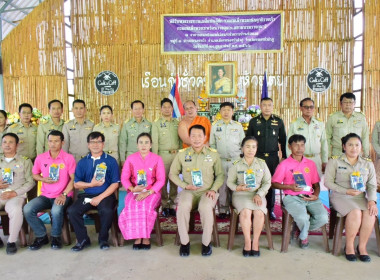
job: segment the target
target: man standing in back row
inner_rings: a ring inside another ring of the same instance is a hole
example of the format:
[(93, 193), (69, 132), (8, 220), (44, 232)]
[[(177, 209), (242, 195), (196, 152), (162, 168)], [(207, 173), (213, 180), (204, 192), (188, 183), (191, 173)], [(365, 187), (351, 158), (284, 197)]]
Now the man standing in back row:
[[(280, 160), (279, 155), (279, 143), (281, 147), (281, 158), (286, 159), (286, 131), (282, 119), (276, 115), (272, 114), (273, 110), (273, 100), (267, 97), (262, 99), (260, 104), (261, 114), (250, 120), (247, 136), (254, 136), (258, 141), (257, 157), (263, 159), (266, 163), (272, 175), (272, 177)], [(273, 211), (275, 202), (275, 191), (272, 187), (266, 196), (268, 212), (272, 221), (276, 219), (276, 217)]]

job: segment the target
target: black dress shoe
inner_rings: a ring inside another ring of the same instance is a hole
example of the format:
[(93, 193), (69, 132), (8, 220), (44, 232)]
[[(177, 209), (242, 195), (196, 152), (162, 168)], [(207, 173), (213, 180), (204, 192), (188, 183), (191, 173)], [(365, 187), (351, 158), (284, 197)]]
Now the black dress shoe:
[(51, 248), (57, 250), (57, 249), (61, 249), (62, 248), (62, 244), (61, 237), (52, 237), (51, 244)]
[(41, 237), (34, 238), (36, 239), (34, 241), (29, 247), (30, 250), (39, 250), (42, 246), (48, 244), (49, 242), (49, 240), (46, 234), (45, 236)]
[(344, 254), (347, 260), (351, 262), (356, 262), (357, 260), (357, 258), (355, 254), (346, 254), (346, 248), (344, 248)]
[(144, 250), (150, 250), (151, 248), (151, 244), (141, 244), (141, 249)]
[(242, 253), (244, 257), (249, 257), (251, 253), (251, 250), (245, 250), (244, 247)]
[(4, 246), (4, 244), (1, 238), (0, 239), (0, 248), (3, 248)]
[(176, 215), (176, 210), (174, 209), (169, 209), (169, 213), (171, 217), (172, 216), (175, 217)]
[(203, 243), (202, 246), (202, 256), (210, 256), (212, 253), (212, 248), (210, 244), (207, 246), (206, 247)]
[(269, 218), (271, 221), (275, 221), (277, 217), (276, 216), (273, 211), (270, 211)]
[(256, 251), (255, 250), (251, 250), (250, 254), (251, 253), (250, 255), (254, 257), (260, 257), (260, 250)]
[(110, 247), (108, 242), (106, 241), (101, 241), (99, 244), (101, 250), (108, 250)]
[(86, 239), (79, 243), (79, 241), (75, 246), (70, 249), (73, 251), (78, 252), (82, 250), (87, 247), (91, 246), (91, 241), (88, 239)]
[(182, 256), (189, 256), (190, 254), (190, 242), (185, 245), (181, 244), (180, 246), (179, 255)]
[(169, 217), (170, 213), (170, 209), (168, 208), (163, 208), (162, 212), (162, 216), (165, 217)]
[(6, 249), (6, 253), (9, 255), (12, 255), (16, 253), (17, 251), (16, 243), (14, 242), (9, 243), (8, 241)]
[(228, 215), (225, 213), (220, 213), (220, 215), (219, 213), (217, 217), (222, 220), (223, 220), (227, 219)]
[(133, 250), (138, 250), (142, 249), (142, 245), (141, 247), (142, 243), (142, 239), (140, 243), (134, 243), (133, 246)]
[(359, 255), (359, 260), (363, 262), (371, 262), (371, 259), (369, 255), (361, 255), (359, 249), (358, 245), (357, 247), (357, 251)]

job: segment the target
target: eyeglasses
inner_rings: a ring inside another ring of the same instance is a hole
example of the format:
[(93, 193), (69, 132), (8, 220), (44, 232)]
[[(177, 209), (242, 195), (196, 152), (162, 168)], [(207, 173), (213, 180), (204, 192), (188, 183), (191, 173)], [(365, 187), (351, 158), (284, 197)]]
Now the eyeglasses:
[(312, 105), (313, 106), (301, 106), (304, 108), (308, 110), (309, 109), (313, 109), (316, 107)]
[(355, 103), (355, 101), (345, 101), (341, 103), (351, 105)]
[(102, 141), (96, 141), (90, 140), (89, 143), (92, 144), (100, 144), (104, 142)]

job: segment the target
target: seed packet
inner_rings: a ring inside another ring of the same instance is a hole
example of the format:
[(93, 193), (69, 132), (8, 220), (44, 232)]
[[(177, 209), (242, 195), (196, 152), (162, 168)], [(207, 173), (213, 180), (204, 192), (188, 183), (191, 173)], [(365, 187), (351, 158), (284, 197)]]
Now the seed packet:
[(253, 170), (251, 169), (247, 169), (249, 170), (244, 171), (244, 182), (247, 186), (249, 188), (254, 188), (256, 187), (256, 183), (255, 174)]
[(353, 172), (350, 176), (351, 182), (351, 187), (356, 190), (358, 190), (362, 192), (365, 192), (366, 189), (363, 180), (363, 178), (360, 172), (358, 170), (357, 172)]
[(12, 168), (3, 168), (2, 171), (2, 177), (3, 181), (7, 182), (9, 185), (13, 184), (13, 173), (11, 169)]
[(135, 183), (139, 186), (140, 185), (144, 185), (142, 186), (147, 187), (147, 179), (145, 170), (142, 169), (137, 171), (137, 183)]
[(193, 169), (193, 171), (191, 171), (192, 183), (194, 186), (199, 187), (203, 186), (203, 184), (202, 171), (201, 171), (198, 169)]
[(50, 165), (49, 170), (49, 178), (50, 178), (55, 181), (58, 181), (59, 179), (59, 174), (60, 166), (55, 163), (54, 163)]
[(104, 162), (96, 165), (95, 175), (95, 179), (98, 181), (105, 179), (107, 168), (106, 164)]

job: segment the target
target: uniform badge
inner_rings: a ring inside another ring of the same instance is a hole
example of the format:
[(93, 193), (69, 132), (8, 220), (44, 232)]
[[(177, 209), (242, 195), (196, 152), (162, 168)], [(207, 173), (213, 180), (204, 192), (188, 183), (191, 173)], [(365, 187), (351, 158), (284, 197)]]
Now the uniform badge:
[(85, 129), (90, 130), (92, 130), (92, 127), (85, 127)]
[(303, 127), (299, 127), (298, 126), (297, 130), (301, 131), (305, 129)]
[(221, 132), (222, 130), (222, 128), (218, 126), (216, 129), (217, 132)]
[(258, 131), (257, 134), (260, 135), (260, 131)]
[(117, 134), (117, 130), (113, 130), (113, 134)]
[(74, 127), (69, 129), (70, 131), (75, 130), (77, 129)]
[(185, 155), (185, 162), (191, 162), (192, 160), (192, 158), (190, 154), (186, 154), (188, 155)]
[(257, 119), (257, 124), (261, 124), (261, 123), (260, 119)]
[(305, 172), (306, 173), (310, 173), (310, 169), (307, 167), (306, 166), (304, 170)]
[(21, 144), (25, 142), (22, 140), (19, 141), (20, 145)]
[(129, 127), (134, 128), (135, 126), (135, 124), (133, 124)]
[(276, 135), (275, 130), (273, 130), (273, 135)]
[(190, 172), (190, 168), (188, 168), (187, 167), (186, 172)]
[(206, 155), (204, 161), (208, 162), (212, 162), (212, 157), (210, 155)]
[(320, 128), (316, 123), (314, 126), (314, 129), (320, 129)]
[(238, 129), (231, 129), (231, 132), (238, 132)]
[(150, 128), (150, 126), (148, 125), (144, 125), (145, 128)]
[(65, 164), (62, 163), (59, 165), (60, 169), (64, 169), (65, 168)]
[(271, 125), (278, 126), (278, 123), (273, 121), (272, 120)]
[(343, 120), (339, 120), (338, 119), (337, 124), (342, 124), (343, 122)]
[(161, 128), (166, 127), (166, 123), (160, 123), (160, 126)]

